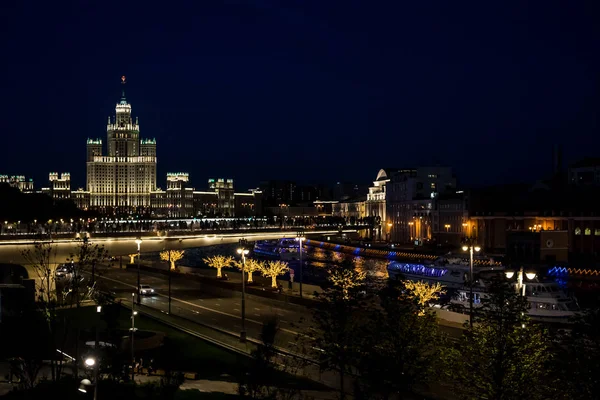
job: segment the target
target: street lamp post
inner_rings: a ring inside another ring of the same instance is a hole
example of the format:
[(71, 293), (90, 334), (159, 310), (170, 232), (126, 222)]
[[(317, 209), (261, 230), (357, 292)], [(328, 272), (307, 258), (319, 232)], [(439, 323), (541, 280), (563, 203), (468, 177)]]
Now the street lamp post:
[(135, 362), (134, 341), (134, 336), (136, 328), (135, 327), (135, 316), (137, 315), (137, 311), (135, 311), (135, 303), (134, 301), (135, 293), (132, 293), (132, 311), (131, 318), (132, 322), (131, 333), (131, 355), (132, 359), (131, 370), (131, 376), (132, 382), (134, 382), (135, 370)]
[(302, 243), (305, 239), (304, 235), (302, 231), (301, 231), (297, 233), (297, 237), (296, 239), (299, 243), (299, 261), (300, 265), (299, 270), (299, 288), (300, 298), (303, 298), (303, 267), (302, 254), (302, 250), (303, 248)]
[(240, 334), (240, 342), (246, 342), (245, 317), (245, 269), (246, 263), (245, 258), (249, 251), (246, 247), (247, 247), (247, 241), (244, 239), (240, 239), (239, 243), (240, 247), (237, 249), (237, 253), (241, 255), (242, 259), (242, 293), (241, 308), (242, 326)]
[(470, 327), (473, 328), (473, 262), (474, 252), (480, 252), (480, 246), (466, 245), (462, 247), (463, 251), (469, 251), (470, 256), (470, 260), (469, 264), (470, 268), (469, 285), (469, 319)]
[(98, 353), (96, 350), (96, 357), (89, 357), (85, 359), (84, 364), (89, 368), (94, 368), (93, 383), (88, 380), (89, 379), (84, 379), (80, 382), (79, 391), (86, 393), (89, 386), (94, 386), (93, 399), (97, 400), (98, 382), (98, 377), (99, 359), (97, 355)]
[[(168, 260), (168, 314), (171, 314), (171, 279), (172, 275), (171, 266), (171, 251), (172, 250), (168, 249)], [(165, 250), (167, 246), (165, 241)]]
[(140, 260), (142, 238), (138, 238), (134, 241), (137, 245), (137, 303), (139, 306), (140, 302)]

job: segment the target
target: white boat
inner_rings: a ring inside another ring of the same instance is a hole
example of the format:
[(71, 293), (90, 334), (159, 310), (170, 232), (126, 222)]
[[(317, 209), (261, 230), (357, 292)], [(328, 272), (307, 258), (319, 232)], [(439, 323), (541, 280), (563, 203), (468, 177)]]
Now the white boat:
[[(536, 279), (524, 285), (528, 304), (527, 310), (529, 317), (533, 320), (543, 322), (566, 322), (577, 314), (580, 309), (575, 299), (566, 295), (556, 282), (550, 281), (540, 281)], [(474, 281), (473, 296), (473, 305), (475, 309), (481, 307), (481, 300), (485, 298), (488, 294), (486, 289), (487, 285), (484, 280)], [(467, 312), (469, 305), (469, 288), (466, 286), (457, 291), (456, 296), (451, 299), (451, 303), (462, 305)], [(516, 291), (519, 283), (515, 283), (515, 289)]]

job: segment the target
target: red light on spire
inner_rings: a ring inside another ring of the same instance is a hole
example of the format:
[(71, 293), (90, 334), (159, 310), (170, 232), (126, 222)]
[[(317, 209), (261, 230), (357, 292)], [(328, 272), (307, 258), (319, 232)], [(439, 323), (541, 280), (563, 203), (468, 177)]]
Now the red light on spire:
[(127, 78), (123, 75), (121, 78), (122, 83), (125, 83), (126, 79)]

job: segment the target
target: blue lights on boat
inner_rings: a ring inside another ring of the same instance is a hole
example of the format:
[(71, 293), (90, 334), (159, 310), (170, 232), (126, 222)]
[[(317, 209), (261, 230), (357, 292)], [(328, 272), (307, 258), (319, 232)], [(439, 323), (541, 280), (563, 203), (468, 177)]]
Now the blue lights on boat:
[(569, 273), (568, 268), (564, 267), (555, 266), (548, 270), (548, 275), (551, 276), (561, 277), (565, 277), (569, 275)]
[(388, 265), (387, 269), (392, 272), (398, 272), (416, 275), (432, 277), (440, 277), (446, 274), (448, 270), (444, 268), (438, 268), (428, 267), (421, 264), (412, 264), (396, 262), (392, 262)]

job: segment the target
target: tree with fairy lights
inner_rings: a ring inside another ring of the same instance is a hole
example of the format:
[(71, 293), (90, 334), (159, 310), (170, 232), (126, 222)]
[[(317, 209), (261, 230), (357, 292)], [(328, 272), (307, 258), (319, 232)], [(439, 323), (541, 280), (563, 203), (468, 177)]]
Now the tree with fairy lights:
[(222, 278), (222, 268), (225, 268), (231, 266), (234, 260), (231, 256), (216, 255), (202, 259), (209, 267), (217, 269), (217, 278)]
[(444, 287), (438, 282), (431, 284), (421, 281), (416, 281), (404, 280), (403, 284), (405, 288), (416, 301), (419, 306), (419, 315), (424, 315), (426, 309), (432, 301), (439, 299), (439, 297), (445, 293)]
[(247, 283), (253, 283), (253, 272), (260, 271), (264, 270), (263, 262), (255, 259), (246, 258), (244, 267), (242, 260), (234, 261), (234, 266), (242, 272), (242, 267), (247, 276)]
[(277, 288), (277, 280), (276, 282), (277, 277), (286, 273), (289, 269), (288, 264), (285, 262), (276, 260), (278, 261), (270, 261), (261, 264), (261, 272), (263, 276), (271, 278), (272, 288)]
[(184, 250), (166, 250), (160, 252), (160, 256), (161, 260), (166, 261), (170, 263), (170, 270), (173, 271), (176, 269), (175, 263), (183, 258), (184, 254)]

